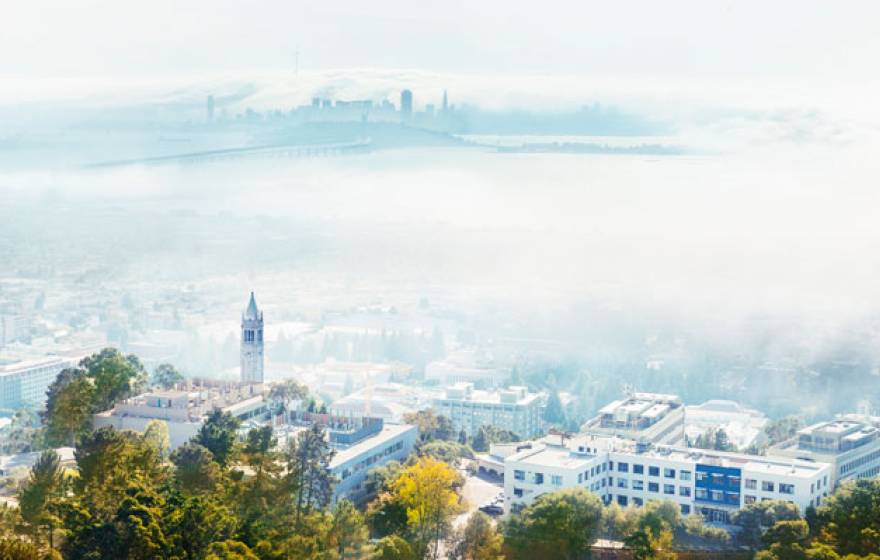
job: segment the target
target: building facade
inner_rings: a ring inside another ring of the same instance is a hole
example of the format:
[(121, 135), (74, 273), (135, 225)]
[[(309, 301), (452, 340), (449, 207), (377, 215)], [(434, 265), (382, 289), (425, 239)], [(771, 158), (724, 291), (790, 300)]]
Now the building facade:
[(803, 513), (810, 505), (818, 506), (831, 490), (831, 465), (823, 463), (665, 446), (653, 446), (611, 437), (582, 436), (566, 442), (545, 440), (521, 445), (518, 452), (504, 460), (505, 507), (508, 512), (517, 511), (531, 503), (541, 494), (571, 487), (581, 487), (596, 494), (607, 504), (639, 507), (651, 500), (670, 500), (679, 505), (682, 514), (700, 513), (708, 522), (723, 525), (730, 524), (731, 514), (748, 504), (767, 499), (782, 499), (797, 504)]
[(251, 292), (248, 306), (242, 315), (241, 328), (240, 363), (240, 379), (242, 383), (262, 383), (264, 378), (264, 330), (263, 313), (258, 309), (253, 292)]
[(867, 422), (854, 419), (839, 419), (831, 421), (821, 422), (799, 430), (795, 438), (770, 448), (767, 452), (768, 456), (794, 458), (802, 460), (829, 463), (832, 469), (832, 487), (851, 479), (874, 477), (880, 475), (880, 429)]
[(582, 431), (589, 434), (603, 436), (613, 436), (659, 444), (680, 444), (684, 442), (685, 410), (680, 398), (674, 395), (647, 393), (634, 393), (624, 399), (615, 401), (600, 409), (598, 415), (589, 421), (582, 427)]
[(49, 386), (63, 369), (76, 366), (76, 359), (60, 357), (47, 357), (31, 360), (19, 361), (4, 365), (0, 365), (0, 409), (15, 410), (28, 407), (39, 408), (43, 406), (47, 398), (46, 393)]
[(434, 406), (438, 413), (449, 418), (455, 431), (463, 431), (470, 437), (475, 436), (481, 426), (491, 426), (504, 430), (510, 430), (522, 438), (531, 438), (542, 434), (541, 414), (545, 398), (544, 394), (528, 393), (527, 388), (522, 386), (512, 386), (505, 390), (491, 392), (475, 390), (472, 383), (458, 383), (446, 389), (446, 397), (435, 399)]

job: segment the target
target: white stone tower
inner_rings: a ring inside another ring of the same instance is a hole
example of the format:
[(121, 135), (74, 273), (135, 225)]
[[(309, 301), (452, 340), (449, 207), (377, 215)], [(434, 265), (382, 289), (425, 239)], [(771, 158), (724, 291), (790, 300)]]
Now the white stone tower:
[(253, 292), (251, 292), (248, 306), (242, 315), (240, 357), (240, 379), (242, 383), (263, 383), (264, 355), (264, 347), (263, 314), (257, 307)]

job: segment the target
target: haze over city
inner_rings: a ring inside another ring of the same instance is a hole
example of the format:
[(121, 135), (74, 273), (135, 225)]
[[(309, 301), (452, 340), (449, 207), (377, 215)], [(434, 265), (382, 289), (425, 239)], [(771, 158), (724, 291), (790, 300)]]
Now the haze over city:
[[(98, 0), (77, 4), (43, 1), (10, 3), (0, 35), (0, 359), (0, 552), (26, 558), (329, 558), (584, 558), (684, 552), (707, 558), (782, 558), (781, 545), (870, 557), (880, 542), (849, 547), (834, 523), (853, 507), (848, 498), (880, 492), (880, 231), (877, 224), (880, 127), (877, 4), (804, 2), (494, 2), (208, 2), (123, 4)], [(188, 549), (174, 513), (204, 506), (224, 521)], [(583, 505), (573, 534), (530, 532), (560, 499)], [(152, 537), (131, 536), (122, 497), (142, 505), (157, 499)], [(426, 505), (404, 489), (444, 479), (442, 503)], [(636, 476), (644, 465), (670, 479), (665, 486)], [(411, 512), (431, 505), (437, 521), (427, 525)]]

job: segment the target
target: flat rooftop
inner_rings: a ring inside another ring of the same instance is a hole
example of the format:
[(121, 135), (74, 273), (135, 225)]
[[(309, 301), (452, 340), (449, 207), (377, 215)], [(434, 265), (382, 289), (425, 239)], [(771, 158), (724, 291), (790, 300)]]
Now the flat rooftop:
[(366, 438), (348, 447), (337, 450), (330, 462), (330, 468), (332, 469), (342, 465), (351, 460), (377, 447), (382, 445), (400, 435), (410, 431), (416, 432), (416, 426), (404, 424), (385, 424), (381, 432)]
[(513, 462), (523, 462), (533, 466), (575, 469), (586, 468), (595, 455), (584, 453), (578, 453), (567, 447), (543, 443), (533, 443), (531, 449), (524, 449), (510, 456), (505, 460)]

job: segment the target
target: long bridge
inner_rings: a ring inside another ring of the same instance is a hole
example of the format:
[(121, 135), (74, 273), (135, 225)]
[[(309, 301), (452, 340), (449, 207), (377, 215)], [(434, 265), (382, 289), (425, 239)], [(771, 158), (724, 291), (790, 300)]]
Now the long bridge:
[(370, 138), (366, 138), (348, 142), (342, 142), (307, 144), (276, 144), (211, 150), (142, 158), (124, 159), (101, 162), (85, 165), (86, 168), (101, 168), (134, 165), (149, 165), (169, 163), (197, 163), (214, 162), (243, 159), (265, 159), (307, 157), (323, 157), (365, 152), (370, 149), (372, 142)]

